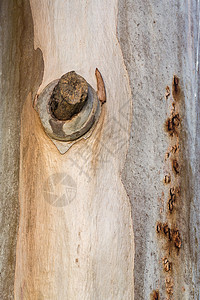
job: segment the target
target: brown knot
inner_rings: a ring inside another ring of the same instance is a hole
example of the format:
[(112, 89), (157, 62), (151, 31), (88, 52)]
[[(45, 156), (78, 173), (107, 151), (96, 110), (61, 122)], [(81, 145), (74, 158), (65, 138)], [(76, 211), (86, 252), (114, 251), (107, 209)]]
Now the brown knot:
[(58, 120), (66, 121), (70, 119), (81, 111), (88, 98), (88, 85), (85, 79), (79, 75), (74, 72), (76, 71), (72, 71), (63, 75), (60, 79), (58, 83), (55, 87), (51, 96), (49, 104), (51, 115)]

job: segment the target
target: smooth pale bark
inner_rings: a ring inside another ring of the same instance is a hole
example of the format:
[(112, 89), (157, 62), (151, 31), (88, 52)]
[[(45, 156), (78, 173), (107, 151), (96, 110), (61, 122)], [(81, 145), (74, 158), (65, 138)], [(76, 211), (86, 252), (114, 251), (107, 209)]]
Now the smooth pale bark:
[[(131, 119), (131, 97), (127, 74), (125, 69), (121, 52), (116, 36), (117, 2), (115, 1), (108, 5), (107, 1), (93, 1), (81, 4), (77, 1), (65, 1), (43, 2), (33, 0), (31, 6), (33, 15), (35, 48), (39, 47), (43, 53), (44, 65), (44, 77), (38, 93), (51, 81), (58, 78), (64, 73), (74, 70), (81, 75), (96, 89), (95, 68), (98, 67), (104, 78), (107, 95), (107, 103), (103, 106), (101, 118), (91, 137), (76, 144), (65, 154), (61, 155), (51, 141), (45, 134), (37, 114), (32, 107), (32, 100), (30, 94), (25, 101), (22, 113), (20, 151), (20, 183), (19, 188), (20, 218), (16, 257), (15, 294), (16, 299), (25, 298), (35, 299), (39, 295), (45, 299), (131, 299), (133, 295), (133, 262), (134, 256), (133, 233), (130, 202), (121, 181), (120, 176), (127, 152)], [(50, 184), (45, 184), (54, 174), (70, 176), (75, 183), (76, 195), (70, 203), (61, 207), (52, 206), (50, 197), (56, 197), (57, 193), (63, 193), (67, 200), (66, 187), (52, 179)], [(55, 195), (50, 194), (55, 188)]]
[[(199, 72), (199, 2), (194, 0), (182, 1), (117, 0), (111, 1), (46, 0), (2, 1), (0, 5), (1, 10), (2, 72), (1, 82), (2, 104), (0, 108), (1, 140), (0, 164), (2, 201), (1, 240), (1, 299), (142, 299), (179, 299), (199, 299), (199, 278), (200, 194), (199, 175), (200, 171)], [(65, 155), (61, 155), (54, 145), (44, 132), (38, 116), (32, 105), (36, 92), (40, 93), (48, 83), (69, 71), (74, 70), (81, 75), (96, 89), (95, 67), (101, 71), (106, 86), (107, 102), (104, 106), (100, 120), (91, 137), (74, 145)], [(166, 119), (170, 117), (173, 101), (181, 118), (178, 135), (170, 136), (166, 129)], [(169, 241), (165, 234), (156, 232), (158, 222), (180, 232), (181, 246), (178, 252), (173, 239)], [(178, 186), (181, 191), (176, 200), (173, 211), (169, 213), (170, 188)], [(180, 93), (172, 94), (174, 75), (178, 76)], [(179, 163), (179, 173), (175, 174), (172, 163), (175, 158)], [(165, 185), (163, 181), (166, 174), (171, 175), (171, 182)], [(180, 149), (175, 155), (170, 149), (179, 143)], [(165, 258), (171, 263), (171, 271), (166, 270)], [(170, 88), (170, 95), (166, 98), (166, 86)], [(165, 156), (170, 151), (169, 158)]]

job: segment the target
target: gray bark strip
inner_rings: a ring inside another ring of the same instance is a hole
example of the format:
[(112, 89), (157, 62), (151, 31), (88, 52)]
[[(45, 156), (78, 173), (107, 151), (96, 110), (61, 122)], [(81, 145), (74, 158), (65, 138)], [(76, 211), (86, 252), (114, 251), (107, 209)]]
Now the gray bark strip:
[[(199, 299), (199, 220), (200, 205), (199, 178), (200, 155), (199, 134), (200, 127), (199, 114), (199, 34), (199, 3), (195, 1), (142, 1), (119, 0), (118, 36), (131, 83), (133, 107), (133, 118), (130, 142), (126, 163), (123, 173), (123, 181), (132, 204), (132, 212), (135, 242), (135, 266), (134, 273), (135, 299), (149, 299), (153, 291), (159, 290), (161, 299)], [(181, 127), (178, 137), (170, 137), (168, 133), (164, 131), (164, 125), (170, 113), (174, 99), (171, 94), (166, 101), (166, 87), (169, 86), (171, 91), (173, 75), (178, 75), (180, 82), (181, 95), (176, 107), (181, 117)], [(177, 227), (181, 235), (181, 247), (178, 255), (171, 247), (172, 241), (168, 244), (164, 238), (157, 235), (155, 228), (158, 221)], [(179, 140), (180, 152), (175, 156), (179, 159), (180, 174), (174, 176), (170, 160), (165, 160), (165, 153)], [(172, 185), (178, 183), (182, 191), (173, 211), (170, 215), (168, 209), (169, 189)], [(163, 265), (163, 259), (168, 255), (172, 265), (171, 273), (166, 271)], [(169, 185), (163, 185), (163, 179), (167, 172), (171, 174), (172, 180)]]

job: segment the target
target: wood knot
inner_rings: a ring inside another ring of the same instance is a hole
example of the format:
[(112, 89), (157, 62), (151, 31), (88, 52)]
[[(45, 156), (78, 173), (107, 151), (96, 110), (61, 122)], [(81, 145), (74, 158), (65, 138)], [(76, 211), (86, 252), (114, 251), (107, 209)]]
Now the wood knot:
[(81, 111), (88, 97), (88, 85), (85, 79), (79, 75), (74, 72), (76, 71), (72, 71), (63, 75), (60, 79), (55, 87), (51, 96), (49, 104), (51, 113), (53, 117), (59, 120), (65, 121), (70, 119)]

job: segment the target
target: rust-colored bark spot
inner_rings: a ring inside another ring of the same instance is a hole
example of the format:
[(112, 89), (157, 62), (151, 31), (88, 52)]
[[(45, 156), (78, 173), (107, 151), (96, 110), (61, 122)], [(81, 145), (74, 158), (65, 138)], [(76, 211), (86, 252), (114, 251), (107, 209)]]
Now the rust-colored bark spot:
[(165, 223), (163, 226), (163, 233), (170, 238), (170, 229), (168, 225), (168, 224)]
[(175, 159), (173, 159), (172, 162), (172, 168), (176, 175), (180, 173), (180, 167), (178, 161)]
[(178, 101), (179, 100), (181, 95), (181, 91), (179, 82), (179, 78), (175, 75), (174, 75), (172, 83), (172, 94), (175, 101)]
[(165, 175), (164, 179), (164, 183), (167, 184), (171, 182), (171, 176), (169, 175)]
[(157, 233), (161, 233), (165, 235), (170, 241), (171, 239), (171, 231), (167, 223), (162, 224), (161, 222), (157, 222), (156, 229)]
[(178, 135), (178, 131), (177, 130), (180, 124), (180, 117), (179, 113), (175, 113), (173, 112), (170, 117), (168, 117), (165, 123), (165, 127), (167, 132), (168, 132), (170, 136), (173, 136), (174, 134)]
[[(179, 155), (179, 135), (181, 130), (181, 126), (180, 105), (178, 102), (183, 95), (180, 86), (179, 78), (174, 74), (171, 91), (167, 85), (166, 89), (165, 98), (167, 101), (170, 96), (170, 100), (172, 106), (171, 111), (167, 118), (165, 122), (165, 129), (168, 134), (170, 138), (170, 141), (168, 149), (165, 155), (165, 162), (170, 158), (169, 162), (171, 163), (172, 173), (169, 169), (166, 173), (163, 182), (165, 184), (170, 184), (169, 190), (170, 194), (168, 199), (167, 204), (168, 211), (166, 217), (166, 223), (157, 222), (156, 229), (160, 239), (165, 240), (165, 244), (163, 248), (165, 252), (163, 259), (162, 258), (163, 269), (165, 273), (165, 279), (166, 299), (170, 300), (174, 299), (174, 278), (173, 280), (174, 273), (172, 269), (172, 262), (173, 264), (173, 269), (175, 269), (177, 265), (175, 262), (174, 255), (175, 253), (179, 254), (179, 251), (182, 245), (181, 235), (179, 231), (175, 225), (177, 221), (177, 213), (174, 214), (179, 199), (180, 191), (180, 187), (174, 186), (176, 187), (171, 186), (171, 182), (177, 185), (179, 184), (179, 176), (181, 172), (182, 167), (179, 160), (180, 156)], [(166, 174), (170, 171), (170, 175)], [(167, 170), (168, 168), (168, 162), (167, 164)], [(172, 94), (172, 97), (169, 95)]]
[(170, 212), (172, 212), (174, 208), (175, 204), (176, 201), (180, 193), (180, 187), (172, 187), (174, 188), (170, 188), (170, 197), (168, 201), (168, 208)]
[(172, 146), (170, 151), (174, 154), (178, 152), (179, 152), (179, 144)]
[(172, 238), (174, 242), (175, 247), (179, 249), (181, 248), (181, 244), (182, 244), (179, 230), (173, 230)]
[(165, 99), (167, 100), (170, 95), (170, 90), (169, 86), (166, 86), (166, 88)]
[(168, 204), (168, 208), (171, 214), (174, 208), (174, 204), (175, 206), (174, 202), (175, 201), (173, 201), (170, 199), (169, 198)]
[(168, 272), (171, 270), (172, 263), (165, 257), (164, 259), (163, 257), (163, 263), (164, 269), (167, 273)]
[(169, 276), (168, 276), (165, 281), (166, 290), (167, 294), (172, 295), (173, 295), (173, 288), (174, 284), (172, 278)]
[(154, 290), (151, 294), (151, 300), (159, 300), (160, 299), (160, 295), (158, 290)]
[(159, 221), (156, 226), (156, 230), (158, 234), (159, 233), (162, 231), (162, 225)]
[(170, 188), (170, 194), (172, 197), (176, 197), (176, 198), (180, 195), (181, 189), (180, 191), (180, 186), (176, 186), (178, 187), (174, 187)]
[(166, 152), (165, 156), (165, 160), (167, 160), (172, 154), (176, 154), (179, 153), (179, 148), (180, 150), (179, 144), (175, 144), (177, 145), (171, 146), (171, 148)]
[(167, 160), (169, 158), (170, 154), (169, 152), (166, 152), (165, 156), (165, 160)]
[(176, 228), (170, 228), (168, 224), (166, 223), (157, 222), (156, 229), (157, 233), (162, 233), (165, 238), (170, 242), (173, 242), (174, 246), (179, 249), (180, 249), (182, 244), (179, 230)]

